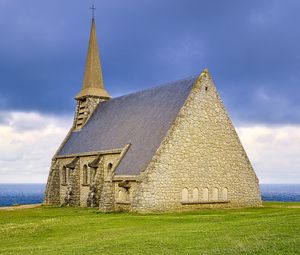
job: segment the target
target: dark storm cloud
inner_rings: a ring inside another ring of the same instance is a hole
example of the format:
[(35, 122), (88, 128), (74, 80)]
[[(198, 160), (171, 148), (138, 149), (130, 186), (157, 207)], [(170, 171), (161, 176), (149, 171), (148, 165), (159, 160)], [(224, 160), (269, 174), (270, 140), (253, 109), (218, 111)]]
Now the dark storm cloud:
[[(153, 0), (149, 1), (133, 0), (113, 0), (109, 1), (95, 1), (96, 9), (96, 25), (105, 82), (107, 88), (113, 96), (131, 92), (169, 81), (200, 73), (203, 68), (208, 67), (227, 107), (234, 120), (241, 122), (289, 123), (300, 123), (299, 99), (300, 65), (300, 31), (297, 27), (300, 22), (299, 10), (300, 2), (296, 0), (284, 1), (261, 0), (253, 1), (232, 1)], [(90, 26), (89, 1), (11, 1), (0, 0), (0, 108), (8, 110), (30, 110), (57, 113), (72, 112), (74, 105), (72, 97), (79, 91), (82, 80)]]

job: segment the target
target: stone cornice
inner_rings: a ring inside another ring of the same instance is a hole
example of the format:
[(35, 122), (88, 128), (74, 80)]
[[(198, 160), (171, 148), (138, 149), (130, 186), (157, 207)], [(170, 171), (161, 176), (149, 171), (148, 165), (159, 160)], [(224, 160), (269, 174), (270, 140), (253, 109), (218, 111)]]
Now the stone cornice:
[(82, 153), (72, 154), (57, 156), (54, 158), (58, 159), (67, 158), (76, 157), (93, 156), (98, 155), (115, 154), (119, 154), (125, 149), (123, 148), (119, 149), (103, 150), (98, 151), (86, 152)]
[(139, 176), (137, 175), (117, 175), (113, 177), (113, 181), (122, 181), (126, 180), (131, 181), (135, 181), (137, 180)]

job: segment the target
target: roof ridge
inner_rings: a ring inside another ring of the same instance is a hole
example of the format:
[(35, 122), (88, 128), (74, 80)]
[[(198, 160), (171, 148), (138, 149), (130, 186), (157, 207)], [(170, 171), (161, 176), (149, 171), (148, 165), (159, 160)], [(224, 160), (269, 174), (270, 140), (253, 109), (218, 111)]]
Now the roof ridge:
[(126, 94), (116, 97), (114, 97), (107, 101), (106, 102), (112, 101), (112, 100), (137, 94), (144, 93), (144, 92), (158, 89), (162, 87), (173, 85), (173, 84), (188, 80), (190, 80), (198, 78), (199, 75), (192, 75), (185, 78), (180, 79), (165, 83), (161, 83), (160, 85), (156, 85), (152, 87), (138, 91), (137, 91), (130, 93)]

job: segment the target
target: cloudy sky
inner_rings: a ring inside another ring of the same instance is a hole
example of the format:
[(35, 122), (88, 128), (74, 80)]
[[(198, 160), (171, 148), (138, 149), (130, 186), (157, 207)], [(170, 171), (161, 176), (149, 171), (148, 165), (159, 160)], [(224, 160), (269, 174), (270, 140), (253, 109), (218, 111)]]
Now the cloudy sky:
[(94, 3), (96, 7), (95, 18), (105, 84), (108, 91), (114, 97), (200, 73), (205, 67), (209, 68), (217, 87), (233, 121), (261, 183), (300, 183), (300, 84), (300, 14), (300, 0), (255, 0), (251, 1), (233, 0), (222, 1), (218, 0), (112, 0), (76, 1), (0, 0), (0, 182), (46, 182), (51, 158), (71, 125), (75, 104), (74, 97), (81, 88), (91, 20), (90, 5)]

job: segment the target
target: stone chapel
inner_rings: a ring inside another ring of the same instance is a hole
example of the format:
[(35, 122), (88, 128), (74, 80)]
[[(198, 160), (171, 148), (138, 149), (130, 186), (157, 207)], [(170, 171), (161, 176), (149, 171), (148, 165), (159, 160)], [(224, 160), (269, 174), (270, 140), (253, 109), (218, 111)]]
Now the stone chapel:
[(52, 159), (46, 190), (44, 203), (48, 205), (56, 205), (96, 207), (105, 212), (116, 211), (131, 211), (144, 213), (189, 210), (209, 208), (252, 207), (261, 205), (259, 182), (207, 69), (197, 76), (184, 79), (149, 89), (115, 98), (111, 98), (104, 85), (97, 42), (94, 18), (93, 17), (82, 88), (75, 98), (77, 103), (73, 125)]

